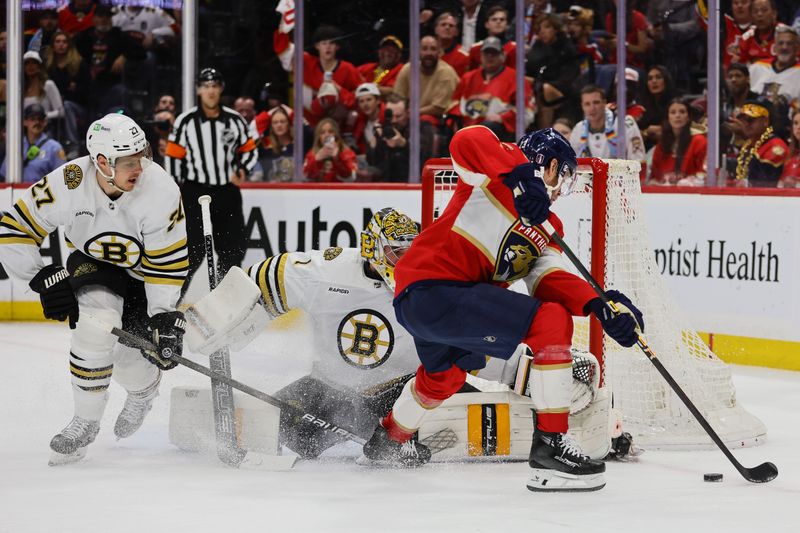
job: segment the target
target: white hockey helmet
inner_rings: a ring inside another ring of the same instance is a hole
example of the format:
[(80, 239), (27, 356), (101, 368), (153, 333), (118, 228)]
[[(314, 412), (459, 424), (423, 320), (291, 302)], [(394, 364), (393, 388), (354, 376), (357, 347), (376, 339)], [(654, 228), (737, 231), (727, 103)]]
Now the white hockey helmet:
[(408, 216), (390, 207), (386, 207), (375, 213), (366, 228), (361, 234), (361, 256), (368, 261), (381, 277), (389, 289), (393, 292), (395, 287), (394, 274), (394, 267), (399, 259), (411, 245), (414, 238), (419, 235), (419, 225)]
[[(138, 154), (143, 152), (142, 169), (153, 160), (149, 144), (142, 128), (131, 118), (119, 113), (111, 113), (97, 120), (90, 125), (86, 137), (86, 145), (93, 163), (98, 170), (105, 178), (109, 184), (116, 187), (113, 181), (115, 173), (115, 168), (117, 159)], [(106, 157), (112, 170), (111, 176), (104, 175), (98, 166), (98, 158), (101, 154)]]

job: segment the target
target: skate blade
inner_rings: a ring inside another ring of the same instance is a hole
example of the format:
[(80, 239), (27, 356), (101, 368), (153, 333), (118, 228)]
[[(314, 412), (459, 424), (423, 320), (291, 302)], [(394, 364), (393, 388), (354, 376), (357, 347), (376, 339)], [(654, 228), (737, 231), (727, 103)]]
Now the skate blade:
[(527, 483), (527, 488), (532, 491), (537, 492), (586, 492), (599, 490), (605, 486), (605, 481), (603, 473), (585, 475), (578, 475), (570, 474), (548, 469), (531, 469), (531, 477)]
[(286, 471), (291, 470), (296, 463), (297, 457), (293, 456), (288, 456), (272, 455), (250, 451), (249, 450), (238, 466), (239, 469), (246, 470)]
[(86, 453), (86, 447), (82, 447), (70, 454), (62, 454), (58, 452), (52, 451), (48, 464), (50, 466), (59, 466), (76, 462), (85, 457)]
[(424, 464), (413, 465), (405, 464), (390, 460), (379, 460), (371, 459), (362, 454), (361, 456), (356, 459), (356, 464), (360, 466), (379, 469), (399, 469), (403, 470), (408, 469), (415, 469), (424, 466)]

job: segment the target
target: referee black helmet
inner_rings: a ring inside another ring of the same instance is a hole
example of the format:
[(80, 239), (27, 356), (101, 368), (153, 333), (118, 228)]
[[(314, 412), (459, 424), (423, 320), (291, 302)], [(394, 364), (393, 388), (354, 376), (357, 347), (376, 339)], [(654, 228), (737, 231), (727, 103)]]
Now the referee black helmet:
[(199, 87), (202, 83), (211, 81), (216, 82), (223, 86), (225, 85), (223, 76), (219, 71), (213, 68), (207, 67), (203, 68), (197, 76), (196, 83)]

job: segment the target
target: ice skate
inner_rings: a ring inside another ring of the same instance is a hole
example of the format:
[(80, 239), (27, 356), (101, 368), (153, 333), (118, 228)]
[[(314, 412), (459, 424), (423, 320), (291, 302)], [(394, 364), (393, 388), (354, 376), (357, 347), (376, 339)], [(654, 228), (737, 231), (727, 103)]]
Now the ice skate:
[(53, 466), (70, 463), (77, 461), (84, 457), (86, 453), (86, 447), (94, 441), (99, 431), (99, 421), (94, 421), (75, 416), (65, 428), (51, 440), (50, 447), (53, 452), (49, 461), (49, 465)]
[(427, 446), (419, 443), (413, 438), (401, 444), (389, 438), (385, 429), (379, 425), (368, 442), (364, 445), (363, 452), (367, 460), (359, 463), (375, 466), (410, 468), (418, 467), (427, 463), (431, 457), (431, 453)]
[(601, 461), (594, 460), (585, 455), (577, 444), (563, 434), (543, 432), (537, 429), (534, 433), (529, 459), (529, 464), (532, 470), (530, 479), (527, 484), (528, 489), (532, 491), (550, 492), (563, 491), (593, 491), (598, 490), (605, 486), (604, 474), (606, 465)]
[(144, 419), (151, 409), (153, 401), (158, 395), (158, 390), (159, 380), (155, 384), (142, 391), (132, 392), (128, 392), (124, 406), (117, 419), (114, 428), (114, 433), (118, 440), (129, 437), (135, 433), (140, 428), (143, 423)]

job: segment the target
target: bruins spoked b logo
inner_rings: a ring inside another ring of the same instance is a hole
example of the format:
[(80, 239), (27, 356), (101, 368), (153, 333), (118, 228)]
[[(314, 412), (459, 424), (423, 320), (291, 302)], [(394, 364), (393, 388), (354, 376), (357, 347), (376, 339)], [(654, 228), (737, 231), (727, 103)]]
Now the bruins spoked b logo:
[(140, 263), (142, 254), (142, 246), (137, 240), (132, 237), (113, 232), (104, 232), (87, 241), (84, 247), (84, 252), (88, 255), (97, 259), (117, 265), (124, 268), (132, 268), (136, 266)]
[(381, 365), (387, 361), (391, 354), (394, 344), (394, 335), (391, 324), (384, 316), (376, 311), (368, 309), (360, 309), (352, 312), (345, 316), (339, 325), (337, 337), (337, 343), (340, 354), (347, 363), (360, 369), (370, 369)]

